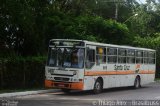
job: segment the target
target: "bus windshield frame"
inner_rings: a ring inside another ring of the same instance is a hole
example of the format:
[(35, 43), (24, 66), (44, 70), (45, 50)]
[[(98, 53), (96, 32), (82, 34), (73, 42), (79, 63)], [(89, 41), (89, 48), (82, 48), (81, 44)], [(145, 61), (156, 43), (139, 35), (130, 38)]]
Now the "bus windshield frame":
[(49, 51), (48, 55), (47, 66), (52, 67), (70, 68), (80, 68), (80, 69), (84, 68), (85, 54), (85, 48), (83, 47), (64, 47), (61, 46), (57, 47), (49, 47)]

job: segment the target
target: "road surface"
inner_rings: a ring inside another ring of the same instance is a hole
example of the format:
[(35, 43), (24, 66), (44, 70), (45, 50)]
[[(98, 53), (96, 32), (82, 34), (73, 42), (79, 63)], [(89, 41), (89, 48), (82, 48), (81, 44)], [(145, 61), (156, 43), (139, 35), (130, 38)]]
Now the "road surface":
[[(61, 91), (58, 91), (54, 93), (48, 93), (42, 94), (30, 95), (19, 97), (13, 98), (18, 101), (18, 106), (97, 106), (97, 105), (101, 106), (105, 105), (108, 106), (107, 102), (111, 103), (116, 101), (125, 102), (123, 103), (127, 102), (123, 100), (128, 100), (129, 102), (133, 102), (134, 99), (135, 100), (156, 100), (150, 102), (156, 102), (156, 106), (160, 105), (160, 82), (156, 82), (146, 85), (139, 89), (134, 89), (130, 87), (117, 88), (107, 89), (104, 90), (103, 93), (94, 95), (91, 91), (76, 91), (69, 93), (71, 94), (66, 94)], [(132, 101), (130, 101), (131, 99)], [(158, 103), (157, 101), (158, 99)]]

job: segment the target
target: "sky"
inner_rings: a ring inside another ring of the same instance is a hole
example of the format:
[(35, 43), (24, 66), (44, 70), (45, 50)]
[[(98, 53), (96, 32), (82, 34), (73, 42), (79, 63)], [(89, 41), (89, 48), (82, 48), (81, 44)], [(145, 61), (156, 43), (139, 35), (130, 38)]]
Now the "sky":
[[(147, 3), (145, 1), (147, 0), (136, 0), (140, 3)], [(155, 1), (158, 2), (158, 0)]]
[(145, 1), (147, 0), (136, 0), (140, 3), (147, 3)]

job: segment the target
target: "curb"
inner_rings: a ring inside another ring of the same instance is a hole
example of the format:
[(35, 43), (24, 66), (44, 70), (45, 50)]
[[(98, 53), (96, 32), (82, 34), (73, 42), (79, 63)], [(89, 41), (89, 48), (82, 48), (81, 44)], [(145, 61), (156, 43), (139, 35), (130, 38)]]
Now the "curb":
[(160, 80), (155, 80), (155, 82), (160, 82)]
[(4, 93), (0, 94), (0, 98), (6, 97), (10, 97), (21, 96), (32, 95), (36, 94), (40, 94), (52, 92), (56, 92), (60, 90), (57, 89), (51, 89), (47, 90), (42, 90), (32, 91), (18, 92), (8, 93)]

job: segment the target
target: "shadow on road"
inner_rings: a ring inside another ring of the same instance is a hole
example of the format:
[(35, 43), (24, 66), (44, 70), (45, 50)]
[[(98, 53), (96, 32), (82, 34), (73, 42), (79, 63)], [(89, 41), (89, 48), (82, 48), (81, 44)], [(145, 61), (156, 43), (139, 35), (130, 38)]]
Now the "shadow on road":
[[(146, 86), (144, 87), (142, 87), (138, 89), (134, 89), (133, 87), (122, 87), (112, 88), (104, 89), (102, 93), (99, 94), (106, 93), (119, 92), (133, 90), (141, 90), (145, 88), (149, 88)], [(76, 96), (89, 95), (95, 95), (93, 92), (92, 90), (84, 91), (76, 91), (74, 90), (68, 93), (64, 93), (56, 94), (54, 95), (62, 95), (65, 96), (63, 95), (70, 96)], [(98, 94), (97, 94), (96, 95), (100, 95)]]

